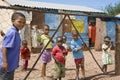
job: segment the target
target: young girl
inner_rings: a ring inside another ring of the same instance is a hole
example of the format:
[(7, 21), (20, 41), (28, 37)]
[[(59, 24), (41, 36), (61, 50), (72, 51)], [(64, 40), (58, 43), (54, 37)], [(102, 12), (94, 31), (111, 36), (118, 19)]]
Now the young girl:
[(6, 75), (4, 77), (0, 77), (1, 79), (0, 80), (14, 80), (14, 73), (16, 69), (17, 69), (19, 65), (19, 61), (20, 47), (21, 41), (19, 33), (19, 29), (20, 31), (24, 26), (26, 21), (25, 17), (22, 13), (18, 12), (16, 12), (12, 14), (12, 19), (11, 17), (12, 25), (10, 29), (9, 29), (5, 35), (3, 40), (2, 43), (2, 58), (0, 58), (0, 64), (2, 64), (2, 71), (0, 71), (0, 76), (2, 75)]
[(65, 57), (66, 56), (68, 52), (67, 53), (67, 49), (65, 49), (62, 45), (63, 41), (62, 37), (58, 37), (56, 41), (57, 43), (57, 45), (53, 48), (52, 53), (53, 57), (55, 61), (55, 67), (54, 71), (55, 69), (54, 79), (57, 80), (57, 79), (61, 80), (62, 77), (65, 77), (65, 60), (66, 62)]
[(110, 53), (111, 47), (112, 46), (110, 42), (111, 38), (109, 36), (105, 36), (107, 37), (104, 37), (104, 44), (102, 46), (102, 59), (103, 65), (102, 70), (103, 68), (104, 73), (107, 73), (107, 65), (112, 64), (112, 57)]
[[(40, 60), (41, 58), (42, 64), (43, 62), (42, 66), (41, 77), (45, 78), (46, 76), (46, 68), (47, 62), (48, 64), (51, 60), (51, 54), (52, 46), (52, 42), (50, 42), (42, 54)], [(47, 25), (45, 25), (44, 28), (43, 32), (44, 30), (44, 34), (43, 34), (39, 37), (37, 37), (37, 41), (39, 41), (41, 46), (43, 47), (46, 46), (46, 45), (50, 39), (51, 37), (49, 35), (49, 26)]]
[(22, 69), (23, 70), (27, 70), (28, 66), (28, 61), (30, 58), (30, 51), (28, 47), (27, 46), (27, 41), (25, 40), (22, 41), (22, 46), (20, 50), (22, 62), (23, 62)]
[(83, 78), (85, 78), (85, 74), (84, 63), (84, 58), (83, 51), (84, 47), (82, 42), (78, 37), (79, 33), (78, 35), (77, 31), (72, 31), (72, 36), (73, 38), (71, 42), (71, 47), (73, 55), (74, 61), (75, 61), (76, 69), (76, 80), (79, 80), (79, 69), (81, 66), (81, 70), (82, 72)]

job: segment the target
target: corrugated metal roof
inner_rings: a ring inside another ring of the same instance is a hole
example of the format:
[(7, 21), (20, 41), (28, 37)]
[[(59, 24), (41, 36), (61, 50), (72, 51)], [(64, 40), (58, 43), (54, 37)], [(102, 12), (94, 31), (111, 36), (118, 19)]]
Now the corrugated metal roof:
[(15, 5), (23, 6), (27, 7), (38, 8), (42, 8), (51, 9), (64, 10), (74, 11), (87, 12), (91, 12), (104, 13), (104, 11), (98, 10), (92, 8), (81, 6), (65, 5), (66, 4), (58, 4), (50, 3), (42, 2), (27, 0), (6, 0), (9, 4), (14, 6)]

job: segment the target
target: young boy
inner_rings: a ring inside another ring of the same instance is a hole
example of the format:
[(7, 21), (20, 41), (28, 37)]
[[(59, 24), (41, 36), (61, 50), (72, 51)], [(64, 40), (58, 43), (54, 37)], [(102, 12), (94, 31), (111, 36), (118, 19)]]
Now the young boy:
[(27, 46), (27, 41), (25, 40), (22, 41), (22, 46), (20, 50), (22, 62), (23, 62), (22, 69), (23, 70), (27, 70), (28, 66), (28, 61), (30, 58), (30, 51), (28, 47)]
[[(2, 44), (2, 53), (1, 52), (0, 54), (2, 54), (2, 60), (1, 58), (0, 58), (2, 62), (0, 62), (1, 65), (2, 63), (2, 68), (0, 72), (0, 78), (3, 80), (14, 80), (14, 71), (18, 68), (19, 64), (19, 59), (20, 47), (21, 41), (20, 36), (18, 31), (22, 29), (24, 26), (26, 21), (25, 17), (22, 13), (16, 12), (14, 13), (13, 14), (11, 20), (13, 25), (11, 27), (7, 32), (4, 37)], [(5, 76), (2, 76), (3, 75)]]
[(85, 47), (83, 46), (82, 42), (78, 37), (79, 33), (78, 35), (77, 31), (72, 31), (72, 36), (73, 38), (71, 42), (71, 47), (73, 55), (74, 61), (75, 61), (76, 69), (76, 80), (79, 80), (79, 68), (81, 67), (83, 77), (85, 77), (84, 63), (84, 57), (82, 49)]
[(62, 77), (65, 77), (65, 56), (66, 56), (68, 52), (67, 51), (62, 45), (63, 42), (62, 37), (58, 37), (56, 41), (57, 43), (57, 45), (53, 48), (52, 52), (53, 58), (55, 61), (55, 70), (54, 79), (57, 80), (57, 79), (61, 80)]

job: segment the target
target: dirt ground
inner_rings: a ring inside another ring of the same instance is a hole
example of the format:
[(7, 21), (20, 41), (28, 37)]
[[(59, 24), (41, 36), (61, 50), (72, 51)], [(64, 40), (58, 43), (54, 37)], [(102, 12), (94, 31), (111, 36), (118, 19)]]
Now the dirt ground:
[[(120, 76), (115, 75), (114, 69), (115, 67), (114, 63), (113, 65), (109, 65), (108, 68), (108, 74), (106, 75), (102, 74), (102, 72), (96, 64), (91, 55), (89, 52), (90, 51), (84, 51), (85, 59), (85, 67), (86, 79), (84, 80), (120, 80)], [(66, 74), (65, 78), (62, 79), (64, 80), (75, 80), (75, 66), (74, 61), (72, 57), (72, 53), (70, 52), (67, 57), (66, 66)], [(23, 80), (24, 78), (30, 70), (32, 66), (38, 57), (39, 53), (37, 54), (31, 54), (31, 59), (29, 61), (29, 69), (26, 71), (21, 71), (21, 66), (22, 62), (20, 60), (20, 67), (16, 70), (15, 75), (15, 80)], [(40, 78), (41, 66), (41, 61), (39, 60), (37, 64), (27, 79), (28, 80), (42, 80), (41, 76)], [(53, 77), (54, 66), (54, 62), (52, 59), (52, 63), (51, 61), (47, 66), (47, 76), (46, 80), (53, 80), (52, 76)], [(103, 52), (99, 51), (94, 51), (94, 48), (92, 51), (95, 57), (100, 65), (101, 66), (102, 66), (101, 59), (101, 53)], [(111, 53), (113, 57), (114, 60), (114, 56), (115, 52), (113, 50), (112, 53)], [(80, 77), (82, 77), (81, 74), (80, 72)]]

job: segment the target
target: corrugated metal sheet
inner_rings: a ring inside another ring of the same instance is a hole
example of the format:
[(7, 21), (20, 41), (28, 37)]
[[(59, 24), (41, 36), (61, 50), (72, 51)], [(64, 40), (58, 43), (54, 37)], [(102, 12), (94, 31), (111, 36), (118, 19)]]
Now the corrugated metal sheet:
[(37, 8), (42, 8), (51, 9), (64, 10), (74, 11), (87, 12), (91, 12), (104, 13), (103, 11), (94, 9), (92, 8), (80, 6), (76, 6), (70, 5), (60, 4), (48, 3), (35, 1), (29, 0), (5, 0), (11, 5), (16, 5), (28, 7)]

